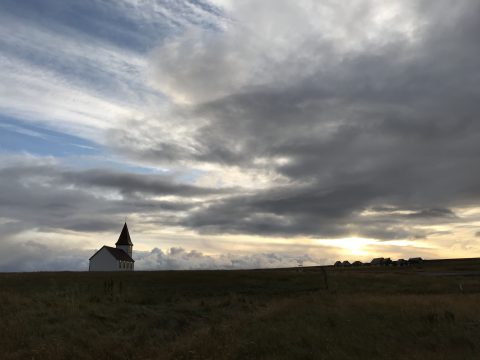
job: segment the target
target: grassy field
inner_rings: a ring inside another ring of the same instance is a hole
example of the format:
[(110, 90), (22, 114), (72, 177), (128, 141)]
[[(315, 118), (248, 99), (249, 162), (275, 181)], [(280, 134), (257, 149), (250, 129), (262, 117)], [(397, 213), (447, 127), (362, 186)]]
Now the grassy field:
[(399, 268), (317, 268), (241, 271), (196, 271), (113, 273), (28, 273), (0, 274), (0, 359), (318, 359), (480, 359), (480, 260), (459, 261), (434, 261), (411, 267)]

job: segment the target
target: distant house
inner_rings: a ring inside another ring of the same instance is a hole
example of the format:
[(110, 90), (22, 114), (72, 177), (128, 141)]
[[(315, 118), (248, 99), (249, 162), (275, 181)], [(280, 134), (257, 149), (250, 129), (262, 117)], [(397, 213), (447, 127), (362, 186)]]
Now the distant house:
[(398, 259), (396, 262), (396, 265), (399, 266), (404, 266), (408, 265), (408, 262), (406, 260), (402, 259)]
[(371, 265), (376, 266), (380, 266), (384, 264), (384, 260), (386, 260), (382, 257), (378, 258), (376, 258), (372, 259), (371, 264)]
[(409, 258), (408, 263), (411, 264), (418, 264), (422, 263), (423, 259), (420, 257), (415, 257), (413, 258)]
[(115, 248), (111, 247), (105, 245), (100, 249), (90, 258), (89, 271), (134, 271), (134, 262), (132, 255), (133, 244), (130, 237), (127, 224), (125, 223), (117, 242)]
[(370, 264), (374, 266), (389, 266), (394, 264), (390, 258), (385, 258), (381, 257), (379, 258), (374, 258), (371, 262)]

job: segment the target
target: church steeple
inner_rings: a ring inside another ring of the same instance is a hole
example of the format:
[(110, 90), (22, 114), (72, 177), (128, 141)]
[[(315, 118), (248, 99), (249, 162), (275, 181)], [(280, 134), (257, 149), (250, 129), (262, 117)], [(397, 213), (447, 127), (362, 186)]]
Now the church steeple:
[(133, 244), (130, 237), (126, 221), (125, 223), (122, 230), (120, 235), (116, 243), (116, 248), (121, 249), (127, 253), (131, 258), (132, 256), (132, 252)]

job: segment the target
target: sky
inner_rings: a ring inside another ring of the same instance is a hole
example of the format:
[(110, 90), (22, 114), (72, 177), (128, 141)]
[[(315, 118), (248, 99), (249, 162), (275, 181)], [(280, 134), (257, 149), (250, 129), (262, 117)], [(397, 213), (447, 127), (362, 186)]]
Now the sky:
[(103, 245), (114, 245), (126, 219), (133, 242), (137, 269), (234, 269), (330, 264), (337, 260), (368, 261), (377, 256), (439, 258), (480, 256), (480, 66), (480, 3), (475, 0), (450, 1), (322, 0), (69, 0), (4, 0), (0, 1), (0, 253), (0, 271), (88, 270), (88, 258)]

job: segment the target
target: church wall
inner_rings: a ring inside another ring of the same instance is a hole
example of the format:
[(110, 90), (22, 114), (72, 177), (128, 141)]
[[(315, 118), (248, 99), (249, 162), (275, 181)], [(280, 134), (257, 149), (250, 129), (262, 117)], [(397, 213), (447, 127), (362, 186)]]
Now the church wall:
[(120, 265), (118, 269), (116, 270), (121, 271), (134, 271), (134, 263), (127, 262), (123, 261), (119, 261)]

